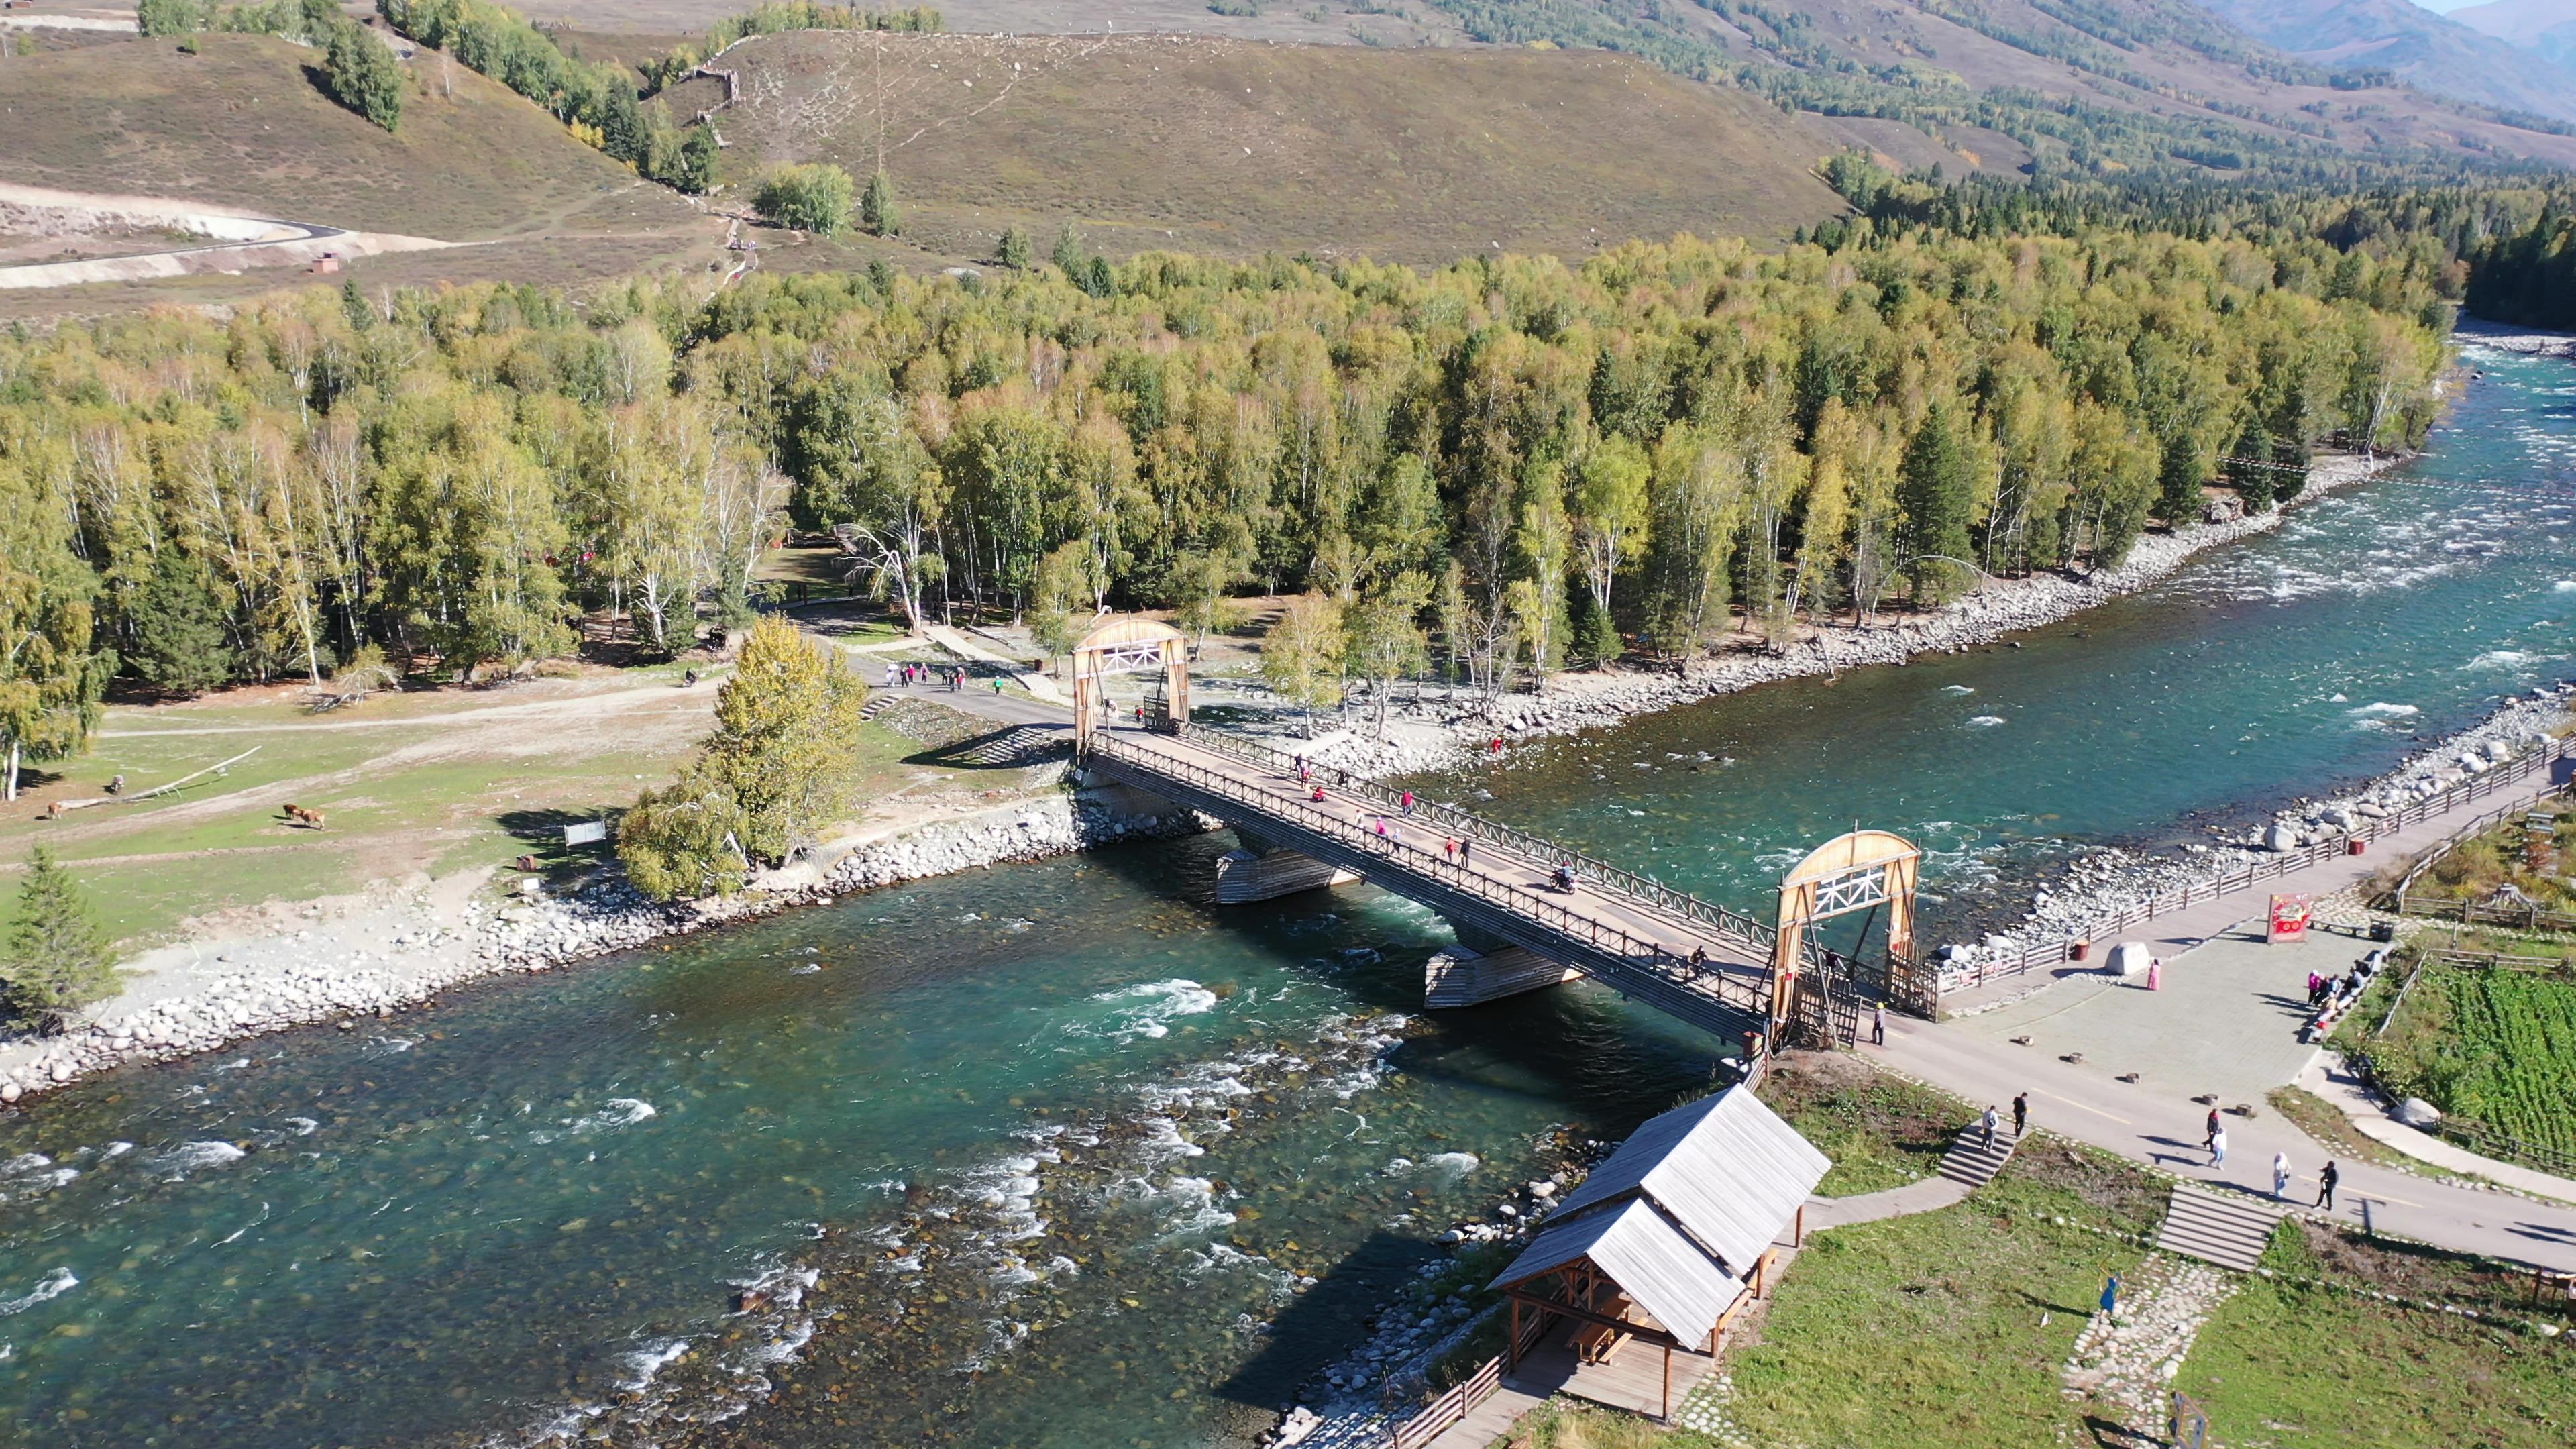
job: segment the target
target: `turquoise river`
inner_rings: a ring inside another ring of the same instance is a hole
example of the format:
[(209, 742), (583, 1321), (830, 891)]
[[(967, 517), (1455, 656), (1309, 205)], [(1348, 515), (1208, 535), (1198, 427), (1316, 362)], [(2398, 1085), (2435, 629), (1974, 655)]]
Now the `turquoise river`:
[[(1449, 939), (1437, 918), (1365, 887), (1220, 912), (1206, 898), (1218, 837), (1120, 849), (887, 890), (549, 975), (491, 983), (365, 1030), (286, 1033), (172, 1066), (115, 1073), (0, 1117), (0, 1442), (76, 1446), (518, 1445), (577, 1440), (735, 1445), (1193, 1446), (1242, 1443), (1441, 1250), (1436, 1235), (1556, 1158), (1568, 1134), (1612, 1136), (1706, 1078), (1717, 1044), (1581, 986), (1431, 1019), (1418, 1010), (1422, 961)], [(2513, 692), (2565, 676), (2576, 647), (2576, 369), (2477, 350), (2475, 380), (2425, 458), (2296, 513), (2279, 532), (2202, 555), (2162, 586), (2001, 647), (1754, 691), (1518, 753), (1503, 767), (1428, 788), (1746, 905), (1799, 848), (1864, 820), (1930, 846), (1934, 939), (2000, 917), (2074, 847), (2167, 842), (2384, 769)]]

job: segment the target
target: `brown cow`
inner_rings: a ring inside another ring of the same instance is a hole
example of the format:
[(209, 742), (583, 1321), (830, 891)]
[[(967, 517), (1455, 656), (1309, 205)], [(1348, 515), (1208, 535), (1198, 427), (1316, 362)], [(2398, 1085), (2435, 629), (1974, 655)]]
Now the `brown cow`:
[(325, 818), (322, 812), (308, 809), (289, 802), (283, 808), (286, 815), (296, 824), (303, 827), (318, 830), (324, 828)]

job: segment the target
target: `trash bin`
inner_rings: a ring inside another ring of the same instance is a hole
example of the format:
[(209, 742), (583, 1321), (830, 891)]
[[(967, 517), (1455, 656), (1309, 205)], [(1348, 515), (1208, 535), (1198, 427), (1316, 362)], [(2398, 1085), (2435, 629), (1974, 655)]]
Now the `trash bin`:
[(2384, 920), (2372, 921), (2369, 932), (2369, 939), (2374, 942), (2385, 943), (2394, 941), (2396, 937), (2395, 922)]
[(2068, 943), (2068, 960), (2080, 962), (2089, 959), (2091, 943), (2089, 940), (2075, 940)]
[(2347, 854), (2353, 856), (2360, 856), (2366, 854), (2368, 841), (2359, 837), (2354, 837), (2347, 840)]

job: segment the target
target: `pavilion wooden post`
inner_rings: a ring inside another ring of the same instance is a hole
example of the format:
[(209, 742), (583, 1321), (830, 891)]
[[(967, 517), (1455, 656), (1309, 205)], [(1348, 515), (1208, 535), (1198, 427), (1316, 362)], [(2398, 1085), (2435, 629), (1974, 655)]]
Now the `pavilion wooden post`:
[(1671, 1409), (1670, 1398), (1672, 1367), (1672, 1347), (1668, 1341), (1663, 1347), (1661, 1405), (1659, 1418), (1669, 1421)]
[(1511, 1298), (1510, 1330), (1508, 1348), (1510, 1369), (1517, 1374), (1521, 1355), (1521, 1300), (1515, 1293)]

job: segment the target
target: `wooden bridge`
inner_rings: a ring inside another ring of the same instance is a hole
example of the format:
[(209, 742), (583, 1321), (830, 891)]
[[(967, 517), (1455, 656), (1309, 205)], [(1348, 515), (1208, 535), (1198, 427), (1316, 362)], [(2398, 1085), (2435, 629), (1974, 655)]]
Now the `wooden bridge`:
[[(1124, 783), (1222, 820), (1253, 844), (1308, 858), (1308, 884), (1342, 870), (1433, 909), (1470, 937), (1504, 942), (1574, 971), (1739, 1046), (1748, 1033), (1769, 1031), (1775, 1007), (1774, 926), (1465, 811), (1418, 801), (1408, 815), (1396, 790), (1330, 769), (1313, 768), (1310, 783), (1298, 760), (1237, 736), (1162, 717), (1140, 725), (1098, 723), (1085, 733), (1080, 762), (1093, 775)], [(1826, 977), (1823, 954), (1807, 946), (1793, 1006), (1803, 1024), (1847, 1040), (1857, 1023), (1858, 1001), (1845, 984)], [(1552, 872), (1570, 862), (1579, 881), (1571, 894), (1553, 888)]]

